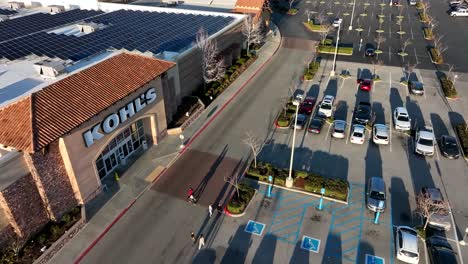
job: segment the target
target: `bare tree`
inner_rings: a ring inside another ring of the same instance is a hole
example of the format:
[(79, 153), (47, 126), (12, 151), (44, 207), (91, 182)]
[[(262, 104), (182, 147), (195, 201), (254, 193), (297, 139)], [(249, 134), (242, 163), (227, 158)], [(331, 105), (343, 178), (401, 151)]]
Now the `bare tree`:
[(373, 69), (373, 73), (375, 79), (377, 76), (377, 71), (382, 67), (384, 63), (383, 60), (379, 60), (377, 61), (372, 61)]
[(14, 254), (16, 256), (18, 256), (20, 252), (23, 247), (23, 242), (19, 237), (15, 237), (11, 242), (8, 247)]
[(211, 82), (216, 81), (220, 79), (224, 76), (225, 72), (225, 67), (223, 59), (219, 54), (216, 41), (209, 39), (208, 33), (206, 31), (202, 26), (198, 31), (196, 37), (196, 43), (197, 47), (201, 50), (202, 54), (202, 65), (203, 77), (205, 84)]
[(455, 68), (456, 67), (452, 64), (448, 64), (448, 70), (446, 76), (448, 80), (452, 81), (453, 84), (454, 74), (453, 76), (453, 71)]
[(256, 24), (254, 20), (250, 14), (244, 21), (244, 22), (242, 30), (243, 35), (246, 37), (247, 45), (247, 52), (249, 55), (250, 51), (250, 45), (253, 44), (257, 44), (261, 42), (263, 38), (263, 37), (260, 20), (259, 22), (258, 20)]
[(404, 16), (402, 15), (405, 8), (405, 5), (402, 5), (402, 4), (398, 6), (399, 12), (399, 19), (400, 19)]
[(252, 153), (254, 157), (254, 167), (257, 168), (257, 156), (260, 152), (262, 148), (262, 142), (256, 137), (255, 137), (251, 131), (247, 131), (246, 133), (246, 137), (243, 139), (243, 143), (249, 146), (252, 151)]
[(433, 28), (436, 28), (438, 24), (438, 22), (435, 18), (434, 16), (428, 15), (427, 18), (428, 23), (427, 21), (427, 23), (429, 27), (431, 30), (431, 31), (435, 29)]
[(439, 35), (441, 36), (435, 38), (434, 41), (434, 48), (438, 51), (439, 55), (442, 55), (448, 48), (447, 46), (442, 43), (443, 35)]
[(289, 9), (291, 9), (293, 4), (294, 4), (295, 0), (288, 0), (289, 5)]
[(433, 201), (428, 193), (425, 193), (421, 192), (416, 198), (417, 206), (416, 213), (420, 215), (420, 216), (424, 218), (424, 225), (423, 229), (426, 230), (428, 224), (431, 217), (435, 214), (445, 214), (449, 210), (449, 206), (450, 206), (448, 202), (444, 200), (440, 201)]
[(239, 188), (239, 175), (236, 173), (234, 173), (230, 176), (224, 176), (224, 181), (228, 183), (235, 188), (237, 193), (237, 197), (240, 197)]
[(422, 8), (424, 16), (426, 16), (427, 18), (428, 14), (428, 10), (429, 10), (431, 6), (429, 2), (428, 1), (424, 1)]
[(310, 21), (312, 14), (316, 13), (314, 12), (316, 11), (311, 11), (310, 9), (306, 9), (305, 12), (304, 12), (307, 17), (307, 22), (311, 22)]
[(323, 25), (323, 24), (326, 19), (326, 17), (324, 16), (322, 12), (321, 12), (316, 16), (315, 20), (321, 25)]
[(411, 40), (409, 39), (407, 39), (402, 43), (402, 47), (401, 52), (403, 53), (407, 53), (405, 52), (408, 45), (411, 44)]
[(386, 41), (386, 38), (383, 36), (379, 34), (375, 39), (375, 41), (377, 44), (377, 50), (380, 50), (380, 47), (382, 43)]
[(319, 34), (320, 34), (321, 38), (321, 43), (324, 44), (325, 40), (326, 39), (328, 35), (330, 30), (330, 26), (328, 25), (321, 25), (321, 30)]
[(406, 73), (407, 77), (406, 75), (407, 82), (409, 81), (411, 76), (416, 68), (417, 64), (412, 64), (408, 62), (406, 65)]

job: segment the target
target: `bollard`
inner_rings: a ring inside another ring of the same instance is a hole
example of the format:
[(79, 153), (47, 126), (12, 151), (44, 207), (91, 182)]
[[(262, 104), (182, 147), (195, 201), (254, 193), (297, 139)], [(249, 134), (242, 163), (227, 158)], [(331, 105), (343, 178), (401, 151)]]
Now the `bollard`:
[[(379, 221), (380, 213), (379, 209), (377, 209), (377, 211), (375, 215), (374, 224), (380, 224), (378, 223)], [(384, 202), (385, 201), (379, 201), (379, 203), (378, 208), (383, 208)]]
[(325, 193), (325, 188), (321, 188), (321, 198), (320, 198), (318, 210), (322, 210), (323, 204), (323, 197)]
[(268, 176), (268, 180), (270, 184), (269, 184), (268, 188), (267, 197), (271, 197), (272, 188), (273, 182), (273, 178), (270, 174), (270, 176)]

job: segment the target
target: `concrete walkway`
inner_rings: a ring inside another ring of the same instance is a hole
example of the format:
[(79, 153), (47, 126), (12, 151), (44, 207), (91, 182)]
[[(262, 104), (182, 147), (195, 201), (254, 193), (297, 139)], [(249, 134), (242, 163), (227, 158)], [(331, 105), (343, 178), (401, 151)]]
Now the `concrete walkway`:
[[(151, 147), (122, 174), (119, 181), (108, 184), (108, 190), (86, 205), (87, 213), (90, 218), (86, 226), (66, 245), (51, 259), (50, 263), (66, 263), (75, 262), (90, 248), (102, 238), (119, 219), (152, 184), (187, 148), (181, 150), (179, 136), (169, 136), (156, 146)], [(216, 115), (224, 109), (229, 103), (243, 88), (270, 60), (281, 44), (281, 36), (277, 30), (276, 34), (269, 36), (266, 43), (259, 51), (257, 60), (225, 91), (211, 104), (207, 108), (201, 116), (183, 132), (186, 148), (192, 141)]]

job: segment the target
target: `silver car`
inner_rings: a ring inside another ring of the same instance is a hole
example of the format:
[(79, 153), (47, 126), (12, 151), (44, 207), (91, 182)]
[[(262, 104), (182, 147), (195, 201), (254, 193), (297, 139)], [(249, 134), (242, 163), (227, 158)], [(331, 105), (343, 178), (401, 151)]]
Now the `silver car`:
[(366, 199), (368, 209), (374, 212), (378, 212), (376, 211), (382, 212), (385, 210), (386, 192), (385, 187), (385, 183), (383, 179), (379, 177), (372, 177), (369, 181), (368, 183), (366, 195), (367, 201)]
[(396, 258), (406, 263), (410, 263), (417, 264), (419, 263), (419, 258), (418, 239), (416, 230), (406, 226), (398, 226), (397, 229), (395, 238), (396, 250)]
[[(448, 210), (438, 210), (438, 212), (431, 215), (431, 216), (428, 222), (428, 225), (433, 228), (447, 231), (451, 229), (451, 221)], [(440, 189), (436, 188), (422, 188), (422, 193), (429, 196), (431, 200), (435, 203), (443, 203), (444, 201)]]
[(332, 135), (334, 138), (338, 138), (341, 139), (345, 137), (346, 122), (342, 120), (335, 120), (333, 124), (333, 130)]

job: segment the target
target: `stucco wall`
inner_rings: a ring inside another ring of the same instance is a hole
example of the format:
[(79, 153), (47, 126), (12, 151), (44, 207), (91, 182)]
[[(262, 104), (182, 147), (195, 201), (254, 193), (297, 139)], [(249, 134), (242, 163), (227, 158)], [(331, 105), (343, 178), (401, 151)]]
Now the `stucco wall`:
[[(164, 137), (167, 130), (166, 118), (161, 79), (158, 77), (125, 98), (99, 114), (72, 131), (67, 135), (62, 138), (62, 155), (67, 161), (65, 162), (68, 172), (74, 175), (80, 194), (83, 203), (94, 197), (101, 185), (99, 177), (96, 168), (95, 161), (109, 141), (138, 119), (154, 116), (155, 120), (157, 135), (148, 135), (148, 140), (152, 140), (156, 144), (158, 140)], [(119, 108), (123, 107), (143, 93), (152, 87), (156, 87), (157, 99), (120, 125), (112, 134), (108, 134), (96, 141), (90, 147), (86, 147), (83, 138), (83, 133), (105, 119), (109, 114), (117, 112)], [(151, 128), (145, 127), (146, 134), (150, 132)], [(145, 126), (151, 122), (144, 122)]]

